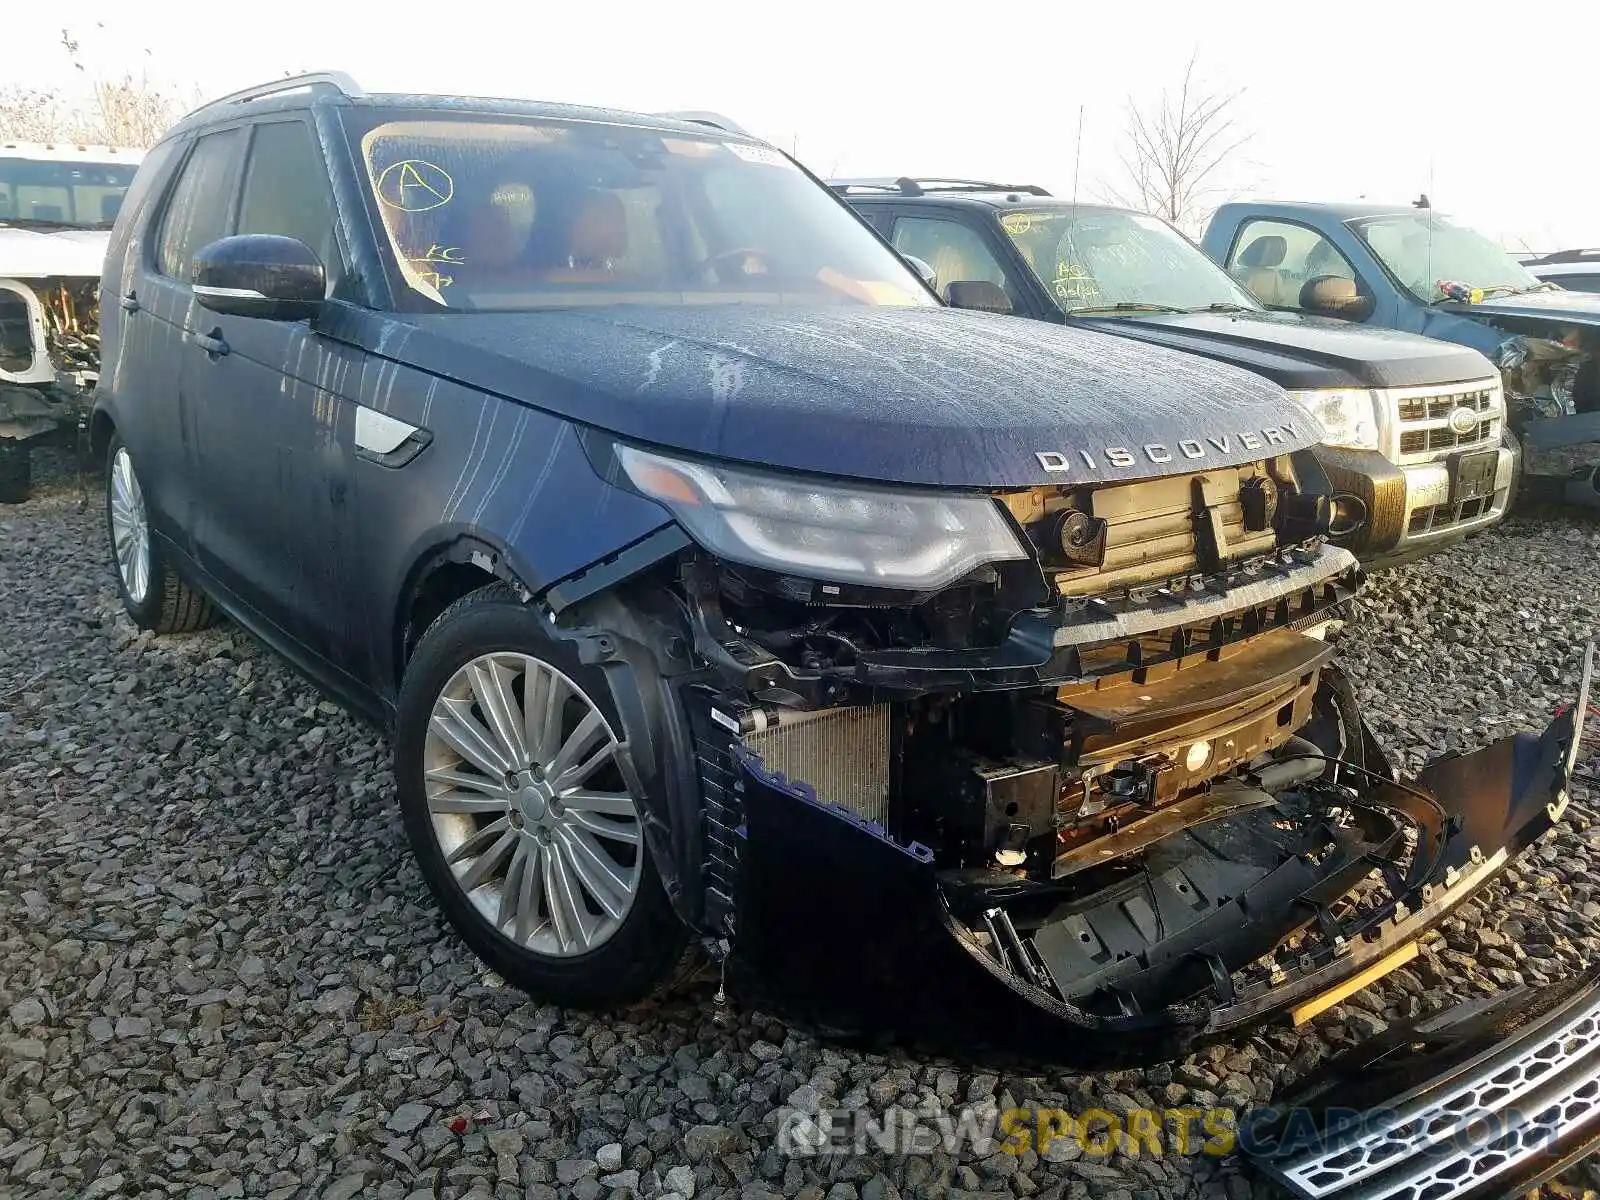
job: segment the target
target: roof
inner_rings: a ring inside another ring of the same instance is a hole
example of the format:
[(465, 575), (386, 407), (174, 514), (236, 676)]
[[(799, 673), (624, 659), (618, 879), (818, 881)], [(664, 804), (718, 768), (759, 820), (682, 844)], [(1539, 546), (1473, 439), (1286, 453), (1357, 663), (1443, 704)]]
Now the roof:
[(1556, 262), (1536, 261), (1523, 263), (1524, 267), (1537, 276), (1549, 279), (1582, 275), (1600, 274), (1600, 259), (1592, 259), (1587, 261), (1577, 262)]
[(1415, 215), (1422, 212), (1432, 212), (1440, 216), (1446, 215), (1438, 209), (1421, 209), (1409, 204), (1381, 204), (1361, 202), (1342, 202), (1274, 201), (1235, 201), (1223, 205), (1218, 209), (1241, 208), (1259, 211), (1311, 212), (1328, 215), (1341, 222), (1370, 217), (1405, 215)]
[(506, 115), (654, 128), (704, 135), (712, 128), (727, 136), (759, 140), (739, 129), (730, 119), (708, 111), (656, 115), (594, 107), (519, 99), (414, 93), (367, 93), (349, 76), (341, 72), (316, 72), (270, 81), (213, 100), (183, 117), (168, 134), (252, 113), (327, 104), (357, 107), (365, 106)]
[(1526, 256), (1521, 259), (1526, 265), (1586, 264), (1600, 263), (1600, 248), (1577, 248), (1547, 253)]
[(138, 149), (118, 148), (102, 145), (86, 144), (7, 141), (0, 143), (0, 158), (20, 158), (32, 161), (49, 161), (114, 163), (136, 165), (142, 160), (145, 152)]

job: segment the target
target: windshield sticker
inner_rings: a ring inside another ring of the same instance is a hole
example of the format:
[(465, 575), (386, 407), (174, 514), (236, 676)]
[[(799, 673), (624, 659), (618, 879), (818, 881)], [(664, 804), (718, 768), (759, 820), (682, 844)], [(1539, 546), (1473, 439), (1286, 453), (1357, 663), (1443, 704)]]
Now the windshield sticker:
[(785, 167), (792, 164), (781, 153), (766, 147), (733, 142), (724, 142), (724, 146), (742, 160), (759, 164)]
[(448, 172), (436, 165), (421, 159), (405, 159), (390, 165), (379, 174), (375, 186), (380, 200), (390, 207), (407, 212), (424, 212), (446, 205), (454, 195), (454, 182)]

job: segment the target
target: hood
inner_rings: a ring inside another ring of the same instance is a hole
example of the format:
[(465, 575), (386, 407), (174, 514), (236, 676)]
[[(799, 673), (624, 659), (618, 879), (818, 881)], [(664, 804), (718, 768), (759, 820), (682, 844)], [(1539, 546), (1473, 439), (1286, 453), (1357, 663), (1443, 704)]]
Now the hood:
[(638, 440), (695, 454), (795, 470), (898, 483), (980, 487), (1132, 479), (1240, 463), (1312, 445), (1321, 437), (1316, 422), (1274, 385), (1249, 373), (1160, 348), (1015, 318), (940, 308), (813, 308), (743, 305), (659, 307), (619, 306), (517, 313), (369, 314), (346, 308), (325, 329), (387, 357)]
[(111, 234), (109, 230), (63, 229), (33, 229), (0, 224), (0, 278), (100, 277)]
[(1477, 351), (1413, 334), (1363, 327), (1335, 320), (1274, 312), (1134, 314), (1128, 316), (1072, 318), (1111, 333), (1198, 354), (1261, 374), (1288, 389), (1353, 387), (1415, 387), (1489, 378), (1496, 374), (1494, 366)]
[(1433, 306), (1441, 310), (1469, 317), (1495, 316), (1548, 321), (1555, 323), (1600, 327), (1600, 294), (1566, 290), (1557, 290), (1514, 295), (1490, 296), (1478, 303), (1445, 302)]

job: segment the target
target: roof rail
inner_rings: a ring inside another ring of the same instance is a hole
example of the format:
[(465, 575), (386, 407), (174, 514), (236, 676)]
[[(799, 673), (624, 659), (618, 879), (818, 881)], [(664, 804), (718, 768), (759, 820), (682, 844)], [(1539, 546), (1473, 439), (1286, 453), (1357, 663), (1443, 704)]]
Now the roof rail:
[(287, 92), (306, 89), (352, 97), (365, 96), (364, 92), (349, 74), (342, 72), (313, 72), (282, 78), (231, 93), (206, 103), (189, 113), (189, 117)]
[(830, 187), (843, 195), (852, 189), (882, 191), (893, 191), (910, 196), (920, 196), (932, 192), (1015, 192), (1038, 196), (1051, 196), (1047, 190), (1037, 185), (1027, 184), (1010, 184), (977, 180), (932, 177), (922, 178), (904, 176), (896, 178), (837, 179), (829, 182)]
[(741, 136), (754, 136), (731, 119), (715, 112), (699, 110), (658, 112), (655, 116), (705, 125)]

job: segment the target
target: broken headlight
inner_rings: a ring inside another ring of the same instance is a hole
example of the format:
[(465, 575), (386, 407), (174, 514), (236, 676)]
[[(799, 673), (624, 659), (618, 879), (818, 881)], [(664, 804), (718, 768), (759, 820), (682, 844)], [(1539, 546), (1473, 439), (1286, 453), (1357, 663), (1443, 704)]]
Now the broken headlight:
[(626, 446), (617, 446), (619, 461), (637, 489), (668, 507), (689, 534), (708, 551), (730, 560), (783, 573), (845, 583), (923, 591), (941, 588), (985, 563), (1026, 558), (1027, 554), (991, 497), (961, 494), (876, 488), (672, 458)]
[(1375, 450), (1380, 446), (1379, 429), (1373, 393), (1364, 389), (1313, 389), (1288, 392), (1290, 396), (1318, 420), (1324, 429), (1323, 443), (1330, 446)]

